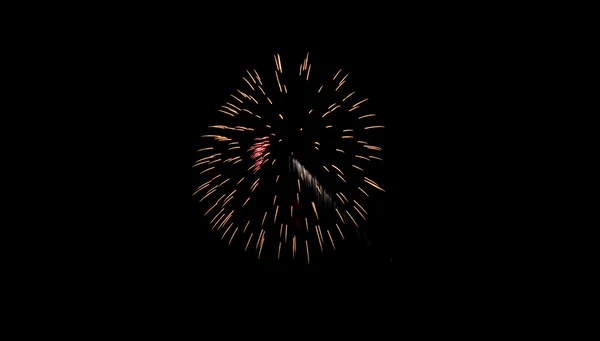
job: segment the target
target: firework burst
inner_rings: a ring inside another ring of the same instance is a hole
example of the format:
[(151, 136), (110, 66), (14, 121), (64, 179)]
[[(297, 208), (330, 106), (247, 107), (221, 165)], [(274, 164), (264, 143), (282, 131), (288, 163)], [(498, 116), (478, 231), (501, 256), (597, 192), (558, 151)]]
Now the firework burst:
[(284, 68), (281, 57), (278, 53), (274, 58), (275, 69), (261, 74), (255, 69), (245, 71), (239, 86), (218, 110), (227, 124), (210, 126), (211, 133), (202, 136), (212, 142), (209, 146), (199, 149), (200, 156), (192, 167), (197, 167), (202, 182), (193, 193), (206, 208), (204, 215), (209, 219), (211, 227), (229, 244), (236, 244), (260, 258), (265, 256), (301, 258), (310, 263), (311, 255), (336, 248), (336, 244), (346, 239), (349, 231), (356, 231), (369, 214), (363, 205), (375, 193), (384, 190), (370, 173), (383, 163), (382, 148), (367, 142), (380, 137), (384, 127), (373, 123), (377, 114), (368, 111), (368, 98), (361, 97), (351, 86), (351, 76), (343, 70), (313, 70), (308, 53), (299, 65)]

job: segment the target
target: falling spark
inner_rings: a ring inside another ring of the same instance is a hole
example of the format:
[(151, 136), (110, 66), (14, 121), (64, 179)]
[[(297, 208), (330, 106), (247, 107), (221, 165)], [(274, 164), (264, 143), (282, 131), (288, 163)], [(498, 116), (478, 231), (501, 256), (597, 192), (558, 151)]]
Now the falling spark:
[(246, 251), (249, 245), (253, 235), (253, 233), (251, 233), (248, 240), (247, 244), (244, 251)]
[(384, 128), (384, 126), (371, 126), (363, 128), (366, 130), (371, 129)]
[(261, 225), (261, 227), (264, 226), (264, 222), (266, 218), (267, 214), (267, 212), (265, 212)]
[(277, 255), (278, 260), (280, 259), (281, 245), (281, 240), (279, 243), (278, 252), (278, 257)]
[(333, 78), (334, 81), (338, 75), (342, 70), (341, 68), (339, 71), (338, 69), (338, 71)]
[(345, 239), (341, 230), (338, 224), (337, 223), (335, 224), (343, 240), (345, 240)]
[(373, 114), (366, 114), (368, 115), (361, 116), (357, 119), (361, 119), (369, 117), (373, 117), (377, 115)]
[(319, 220), (318, 214), (316, 208), (315, 203), (313, 202), (311, 202), (312, 206), (316, 216), (317, 220)]
[(231, 237), (229, 241), (228, 245), (230, 245), (232, 240), (233, 240), (233, 238), (235, 235), (238, 229), (239, 228), (236, 228)]
[(335, 245), (331, 235), (328, 229), (327, 232), (327, 233), (329, 237), (332, 244), (334, 251), (335, 249)]
[(310, 264), (309, 248), (308, 247), (308, 240), (306, 240), (305, 243), (306, 243), (307, 259), (307, 263)]

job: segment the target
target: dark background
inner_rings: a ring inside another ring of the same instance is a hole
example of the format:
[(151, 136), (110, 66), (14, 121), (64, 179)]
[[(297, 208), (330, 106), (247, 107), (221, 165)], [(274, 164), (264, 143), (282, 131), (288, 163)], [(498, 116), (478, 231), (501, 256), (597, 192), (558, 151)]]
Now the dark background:
[[(194, 37), (188, 33), (179, 35), (174, 32), (141, 42), (131, 33), (110, 44), (110, 49), (92, 49), (95, 76), (99, 81), (95, 86), (98, 112), (94, 128), (104, 132), (98, 150), (110, 157), (112, 162), (92, 165), (103, 174), (96, 186), (109, 193), (109, 200), (101, 199), (99, 225), (90, 238), (90, 243), (104, 250), (94, 258), (103, 266), (121, 270), (125, 273), (144, 271), (196, 277), (208, 274), (227, 274), (250, 271), (333, 272), (340, 270), (358, 274), (380, 271), (434, 277), (476, 272), (489, 268), (500, 256), (492, 252), (503, 238), (502, 219), (490, 210), (497, 208), (487, 197), (501, 178), (486, 175), (496, 166), (489, 156), (496, 151), (486, 136), (496, 133), (495, 123), (501, 123), (501, 106), (496, 95), (499, 84), (490, 84), (502, 70), (497, 51), (476, 37), (438, 30), (431, 32), (424, 28), (417, 32), (385, 29), (363, 32), (352, 39), (343, 39), (348, 31), (308, 36), (253, 36), (247, 39), (232, 35)], [(273, 262), (259, 262), (225, 245), (198, 216), (202, 214), (191, 195), (195, 184), (188, 176), (205, 127), (231, 90), (231, 85), (248, 67), (270, 62), (274, 53), (290, 56), (304, 56), (308, 50), (314, 58), (321, 58), (333, 66), (350, 70), (385, 125), (385, 194), (380, 197), (381, 213), (371, 223), (371, 246), (353, 245), (316, 266), (283, 267)]]

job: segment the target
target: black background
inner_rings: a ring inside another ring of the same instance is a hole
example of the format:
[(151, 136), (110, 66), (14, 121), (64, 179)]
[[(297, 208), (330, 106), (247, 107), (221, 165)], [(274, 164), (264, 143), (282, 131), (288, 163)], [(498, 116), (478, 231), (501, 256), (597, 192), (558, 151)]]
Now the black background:
[[(93, 88), (97, 113), (94, 130), (104, 132), (94, 146), (98, 153), (107, 153), (111, 162), (92, 165), (103, 175), (96, 184), (97, 190), (109, 193), (93, 209), (105, 213), (89, 218), (98, 226), (85, 245), (102, 250), (93, 256), (100, 265), (129, 275), (140, 272), (183, 276), (193, 281), (214, 274), (228, 274), (269, 271), (314, 272), (328, 273), (340, 270), (360, 274), (376, 271), (410, 275), (412, 279), (427, 276), (441, 277), (476, 273), (489, 268), (500, 257), (493, 252), (501, 239), (501, 219), (489, 212), (495, 205), (483, 199), (496, 184), (486, 174), (493, 166), (488, 157), (494, 147), (487, 144), (486, 136), (495, 132), (494, 123), (499, 105), (490, 95), (498, 88), (488, 81), (498, 76), (497, 52), (477, 38), (440, 30), (402, 31), (393, 25), (379, 30), (362, 31), (354, 38), (351, 34), (359, 31), (332, 31), (327, 34), (255, 35), (244, 39), (234, 34), (198, 35), (176, 31), (156, 32), (156, 39), (142, 38), (131, 32), (110, 43), (108, 49), (92, 49), (82, 54), (93, 56), (93, 75), (98, 81)], [(347, 67), (360, 82), (363, 93), (372, 100), (386, 127), (385, 158), (385, 196), (381, 197), (382, 212), (373, 223), (372, 246), (356, 246), (353, 251), (336, 255), (328, 262), (312, 267), (282, 267), (272, 263), (259, 262), (228, 247), (199, 219), (200, 211), (191, 196), (195, 182), (188, 177), (202, 133), (242, 72), (256, 63), (270, 62), (274, 52), (285, 56), (304, 56), (307, 51), (331, 62), (332, 66)]]

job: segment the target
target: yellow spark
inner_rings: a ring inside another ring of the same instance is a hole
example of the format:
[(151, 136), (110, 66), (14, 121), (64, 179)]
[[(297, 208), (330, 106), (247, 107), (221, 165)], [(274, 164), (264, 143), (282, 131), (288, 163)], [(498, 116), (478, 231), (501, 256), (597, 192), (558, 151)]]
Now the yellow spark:
[(287, 242), (287, 224), (285, 224), (285, 228), (283, 229), (285, 229), (284, 236), (284, 240), (286, 244)]
[(297, 182), (298, 186), (298, 192), (301, 192), (300, 184), (300, 180), (299, 178)]
[(359, 214), (360, 216), (361, 214), (361, 218), (362, 216), (365, 221), (366, 219), (366, 217), (360, 212), (356, 206), (353, 206), (353, 207)]
[(353, 92), (351, 93), (342, 100), (342, 103), (344, 101), (353, 95), (355, 92)]
[(220, 201), (225, 195), (224, 193), (215, 203), (209, 210), (208, 209), (204, 215), (205, 216), (215, 207), (217, 206)]
[(384, 128), (384, 126), (370, 126), (368, 127), (363, 128), (366, 129), (364, 130), (371, 129)]
[(383, 149), (381, 148), (376, 146), (364, 145), (365, 148), (373, 150), (381, 151)]
[(279, 174), (276, 178), (276, 183), (277, 183), (279, 179)]
[(312, 109), (310, 109), (308, 113), (309, 114), (314, 110)]
[(353, 105), (353, 107), (357, 107), (358, 106), (362, 103), (368, 100), (368, 98), (365, 99), (360, 101)]
[(299, 193), (297, 193), (297, 203), (299, 203)]
[(218, 109), (218, 111), (226, 114), (230, 116), (234, 117), (236, 116), (228, 112), (224, 111), (220, 109)]
[(348, 200), (342, 192), (340, 192), (340, 195), (345, 199), (346, 203), (350, 202)]
[(243, 204), (242, 207), (244, 207), (250, 199), (250, 197), (248, 197)]
[(361, 116), (357, 119), (362, 119), (364, 118), (377, 116), (374, 114), (368, 114), (366, 115)]
[(266, 218), (267, 214), (267, 212), (265, 212), (261, 225), (261, 227), (264, 226), (264, 222)]
[(343, 223), (345, 222), (341, 214), (337, 208), (335, 208), (336, 211), (338, 215)]
[(263, 236), (261, 240), (259, 254), (258, 253), (258, 258), (259, 260), (262, 252), (262, 250), (265, 238), (264, 237), (264, 233)]
[(283, 116), (280, 114), (279, 113), (279, 117), (283, 120), (284, 120)]
[[(268, 100), (270, 104), (273, 104), (269, 97), (267, 97), (267, 101)], [(260, 116), (257, 115), (257, 117), (261, 118), (260, 117)]]
[(216, 187), (215, 189), (213, 189), (210, 191), (201, 199), (200, 200), (199, 202), (201, 202), (207, 197), (216, 191)]
[(236, 185), (239, 185), (245, 178), (246, 177), (242, 177), (237, 183)]
[(309, 231), (308, 220), (307, 222), (307, 217), (305, 217), (305, 221), (307, 233)]
[(254, 87), (252, 86), (248, 80), (244, 77), (242, 77), (244, 81), (248, 84), (253, 91), (255, 91)]
[(232, 240), (235, 235), (236, 231), (237, 233), (238, 228), (236, 228), (232, 235), (228, 244), (229, 245), (230, 245)]
[(235, 147), (231, 147), (227, 150), (239, 149), (242, 147), (239, 146), (233, 146)]
[(341, 68), (339, 71), (338, 69), (338, 71), (333, 78), (334, 81), (338, 75), (342, 70)]
[(309, 253), (308, 242), (309, 241), (305, 240), (306, 245), (307, 257), (307, 261), (309, 265), (310, 263), (310, 258)]
[(243, 101), (236, 97), (232, 94), (229, 95), (241, 103), (243, 103)]
[(354, 130), (352, 129), (344, 129), (343, 132), (351, 132)]
[(332, 128), (333, 126), (332, 125), (328, 125), (328, 126), (325, 127), (327, 128)]
[(277, 195), (274, 196), (273, 204), (274, 206), (277, 198)]
[(316, 229), (316, 231), (321, 251), (323, 252), (323, 247), (321, 239), (320, 230), (320, 228), (317, 224)]
[(293, 236), (292, 243), (292, 254), (293, 258), (295, 258), (296, 248), (296, 236)]
[(360, 158), (366, 160), (366, 161), (370, 161), (371, 160), (363, 156), (357, 155), (355, 155), (356, 158)]
[(222, 208), (213, 218), (210, 222), (211, 225), (215, 219), (220, 216), (220, 215), (224, 210), (226, 208)]
[(368, 197), (370, 196), (362, 189), (363, 188), (358, 187), (359, 190)]
[(340, 138), (354, 138), (354, 136), (343, 136)]
[(250, 221), (247, 221), (247, 222), (243, 231), (244, 234), (246, 230), (249, 225)]
[(355, 165), (353, 165), (351, 166), (361, 171), (365, 171), (363, 169)]
[(206, 150), (211, 150), (215, 148), (211, 147), (206, 147), (208, 148), (203, 148), (198, 150), (197, 152), (203, 151)]
[(280, 92), (282, 92), (283, 91), (281, 85), (280, 81), (279, 80), (278, 74), (275, 70), (275, 73), (276, 77)]
[(335, 91), (337, 91), (345, 82), (346, 81), (341, 81), (337, 87), (336, 87)]
[(256, 84), (256, 82), (252, 75), (251, 74), (247, 69), (246, 71), (250, 77), (254, 84)]
[(275, 224), (276, 220), (278, 212), (278, 206), (276, 206), (276, 209), (274, 218), (274, 222)]
[(253, 235), (253, 233), (251, 233), (248, 240), (247, 244), (244, 251), (246, 251), (249, 245)]
[(262, 85), (262, 83), (259, 75), (256, 70), (252, 70), (255, 72), (257, 80), (259, 81), (260, 85)]
[(310, 79), (309, 78), (310, 71), (311, 67), (311, 64), (310, 66), (309, 64), (308, 69), (306, 80)]
[(367, 211), (355, 200), (353, 200), (358, 206), (359, 207), (363, 210), (366, 215), (367, 213)]
[(301, 63), (299, 70), (300, 68), (299, 73), (299, 77), (301, 75), (302, 69), (302, 65)]
[(346, 210), (347, 215), (349, 216), (354, 223), (356, 227), (357, 226), (358, 228), (358, 225), (354, 219), (348, 211)]
[(381, 191), (385, 192), (385, 190), (380, 187), (379, 186), (377, 183), (370, 179), (366, 177), (364, 179), (365, 182), (378, 189)]
[(272, 167), (276, 161), (276, 159), (273, 159), (272, 162)]
[(328, 234), (334, 250), (335, 250), (335, 245), (331, 235), (329, 231), (330, 230), (327, 230), (327, 234)]
[(315, 146), (313, 147), (317, 150), (319, 150), (319, 148)]
[(369, 156), (369, 158), (375, 159), (383, 161), (383, 159), (375, 156)]
[(281, 241), (279, 242), (278, 253), (278, 261), (280, 259), (280, 255), (281, 245)]
[(262, 228), (258, 237), (257, 244), (256, 242), (255, 250), (257, 250), (260, 244), (264, 231)]
[(318, 88), (318, 93), (320, 93), (323, 87), (323, 84), (322, 86), (320, 86), (319, 90)]
[(280, 71), (281, 73), (283, 72), (282, 67), (281, 59), (279, 54), (278, 53), (278, 58)]
[(360, 108), (358, 107), (353, 107), (347, 112), (350, 112), (354, 110)]
[(280, 228), (280, 238), (282, 237), (283, 229), (283, 225), (285, 224), (281, 223)]
[(321, 166), (328, 172), (330, 172), (330, 170), (325, 166)]
[(287, 89), (285, 83), (284, 86), (284, 92), (287, 93)]
[(338, 224), (337, 223), (335, 224), (343, 240), (345, 240), (345, 239), (341, 230)]
[(316, 208), (315, 203), (313, 202), (311, 202), (312, 206), (316, 216), (317, 220), (319, 220), (318, 214)]
[(332, 164), (331, 166), (337, 170), (337, 171), (343, 175), (345, 174), (339, 169), (339, 168)]
[(346, 183), (346, 179), (345, 181), (344, 179), (340, 174), (335, 174), (345, 183)]

